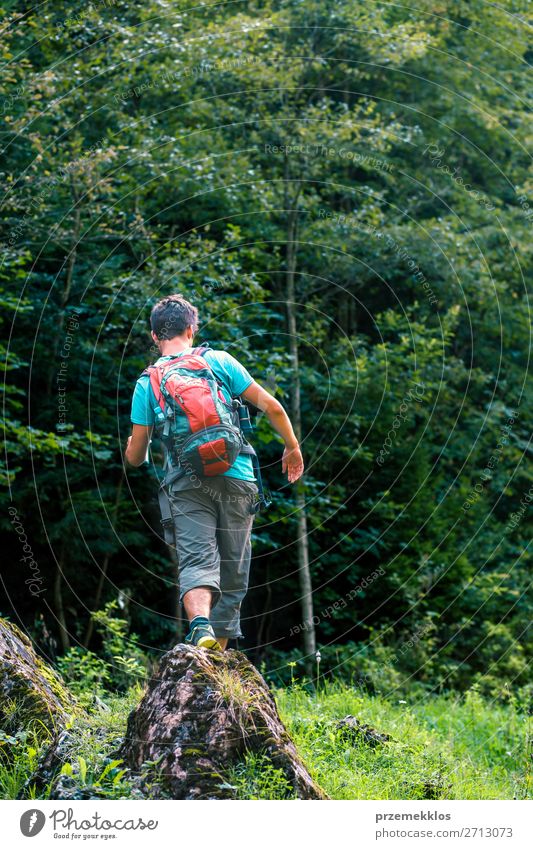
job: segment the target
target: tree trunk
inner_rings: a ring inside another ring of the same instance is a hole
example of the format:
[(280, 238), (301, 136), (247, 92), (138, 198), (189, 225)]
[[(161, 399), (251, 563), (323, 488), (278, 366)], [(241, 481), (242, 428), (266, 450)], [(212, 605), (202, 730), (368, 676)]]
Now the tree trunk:
[[(246, 657), (239, 651), (212, 652), (199, 648), (179, 645), (164, 655), (139, 705), (129, 716), (125, 740), (118, 755), (135, 772), (141, 775), (141, 790), (154, 798), (201, 799), (235, 798), (235, 788), (229, 781), (228, 769), (244, 761), (247, 754), (257, 754), (283, 773), (285, 784), (282, 794), (285, 798), (326, 799), (326, 795), (310, 776), (279, 717), (275, 702), (264, 679)], [(146, 762), (156, 762), (154, 777), (146, 773)]]
[[(302, 184), (297, 185), (293, 198), (289, 193), (289, 182), (288, 159), (286, 154), (285, 159), (285, 208), (287, 215), (286, 246), (286, 298), (289, 336), (289, 347), (293, 373), (291, 399), (291, 419), (298, 442), (302, 440), (299, 362), (295, 296), (295, 275), (297, 256), (298, 199)], [(305, 483), (301, 479), (294, 485), (296, 490), (297, 528), (297, 548), (299, 583), (301, 598), (301, 608), (306, 671), (312, 676), (314, 657), (316, 650), (316, 636), (313, 618), (313, 602), (311, 573), (309, 566), (309, 554), (305, 492)]]

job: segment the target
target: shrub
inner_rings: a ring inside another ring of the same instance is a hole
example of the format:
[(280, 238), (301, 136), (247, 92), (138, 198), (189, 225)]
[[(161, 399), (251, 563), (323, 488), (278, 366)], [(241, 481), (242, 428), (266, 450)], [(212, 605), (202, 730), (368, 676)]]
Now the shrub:
[(148, 666), (148, 657), (139, 647), (137, 634), (128, 634), (129, 628), (128, 621), (115, 615), (118, 605), (115, 599), (106, 604), (103, 610), (92, 613), (92, 617), (97, 631), (102, 639), (102, 654), (108, 666), (111, 686), (115, 689), (122, 692), (141, 680), (145, 677)]
[(59, 658), (57, 664), (60, 672), (72, 691), (78, 696), (89, 693), (100, 696), (106, 685), (111, 679), (109, 666), (107, 662), (92, 652), (80, 647), (72, 647), (66, 654)]

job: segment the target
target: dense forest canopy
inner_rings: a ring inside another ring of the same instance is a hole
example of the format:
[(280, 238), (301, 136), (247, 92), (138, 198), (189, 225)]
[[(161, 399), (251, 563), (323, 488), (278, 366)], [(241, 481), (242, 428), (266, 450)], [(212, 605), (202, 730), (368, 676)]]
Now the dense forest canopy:
[[(293, 339), (297, 348), (303, 449), (306, 465), (304, 508), (280, 472), (281, 443), (261, 416), (254, 436), (274, 505), (256, 520), (252, 582), (243, 617), (246, 644), (256, 660), (278, 659), (280, 649), (301, 658), (303, 635), (296, 545), (301, 511), (305, 508), (317, 646), (339, 674), (368, 652), (393, 659), (403, 671), (446, 689), (478, 681), (491, 692), (527, 682), (532, 604), (529, 575), (531, 386), (529, 377), (532, 192), (528, 113), (528, 4), (420, 0), (415, 6), (347, 0), (259, 0), (197, 6), (176, 0), (97, 0), (89, 5), (1, 3), (1, 288), (5, 382), (3, 467), (6, 599), (2, 611), (29, 631), (45, 653), (54, 657), (80, 644), (95, 649), (100, 637), (89, 614), (106, 606), (129, 620), (143, 650), (157, 654), (176, 642), (176, 567), (160, 535), (156, 496), (158, 452), (151, 467), (124, 470), (122, 457), (135, 378), (155, 357), (148, 326), (149, 307), (165, 294), (179, 291), (200, 308), (200, 339), (231, 352), (290, 409), (295, 380)], [(294, 307), (295, 334), (289, 331), (287, 302)]]

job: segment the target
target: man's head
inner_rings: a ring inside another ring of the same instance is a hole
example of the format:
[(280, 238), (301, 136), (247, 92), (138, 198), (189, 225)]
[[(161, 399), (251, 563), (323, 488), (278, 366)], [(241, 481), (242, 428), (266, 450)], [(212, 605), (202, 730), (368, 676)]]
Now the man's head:
[(152, 337), (156, 343), (178, 337), (186, 338), (191, 341), (198, 328), (198, 310), (182, 296), (178, 294), (174, 294), (161, 299), (152, 309), (150, 318)]

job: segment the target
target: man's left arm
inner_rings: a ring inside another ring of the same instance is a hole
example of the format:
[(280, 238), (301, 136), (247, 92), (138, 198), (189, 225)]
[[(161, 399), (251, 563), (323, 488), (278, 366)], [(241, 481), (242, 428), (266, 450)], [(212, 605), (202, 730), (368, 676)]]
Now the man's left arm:
[(302, 476), (304, 469), (304, 464), (300, 447), (289, 418), (281, 403), (254, 380), (247, 389), (242, 393), (242, 397), (264, 412), (272, 426), (283, 439), (285, 444), (282, 460), (282, 472), (287, 474), (289, 483), (294, 483)]

